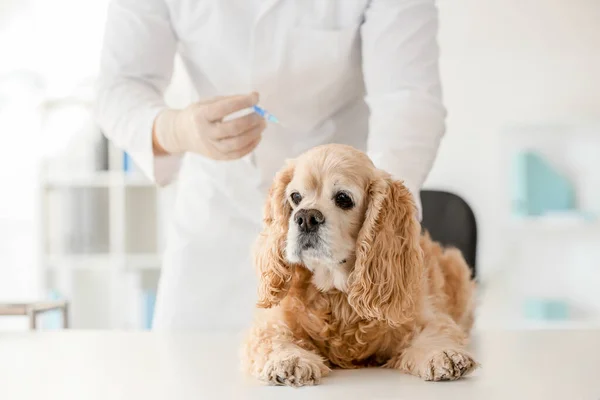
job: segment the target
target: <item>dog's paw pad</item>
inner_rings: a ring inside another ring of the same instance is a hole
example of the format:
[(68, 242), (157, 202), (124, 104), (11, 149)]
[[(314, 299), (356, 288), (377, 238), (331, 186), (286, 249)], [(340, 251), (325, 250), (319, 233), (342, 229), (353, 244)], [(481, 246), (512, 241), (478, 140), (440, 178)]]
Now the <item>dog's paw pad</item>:
[(479, 365), (467, 354), (451, 350), (447, 350), (435, 354), (427, 364), (424, 373), (424, 377), (426, 380), (433, 381), (456, 380), (466, 375), (476, 368)]
[(274, 385), (283, 385), (296, 387), (303, 386), (314, 385), (319, 383), (321, 376), (321, 366), (309, 361), (305, 360), (300, 357), (295, 356), (284, 359), (270, 361), (264, 366), (263, 376), (268, 383)]

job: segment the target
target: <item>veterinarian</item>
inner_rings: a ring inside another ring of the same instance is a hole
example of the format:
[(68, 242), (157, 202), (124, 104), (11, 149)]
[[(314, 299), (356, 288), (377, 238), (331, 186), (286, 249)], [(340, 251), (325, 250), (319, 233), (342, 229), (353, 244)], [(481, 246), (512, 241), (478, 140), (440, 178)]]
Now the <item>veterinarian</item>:
[[(104, 38), (96, 110), (97, 119), (106, 136), (119, 148), (128, 152), (140, 168), (160, 186), (177, 180), (177, 196), (161, 273), (154, 324), (154, 329), (239, 329), (250, 324), (256, 297), (256, 279), (249, 252), (260, 230), (264, 199), (276, 171), (283, 167), (284, 161), (320, 144), (334, 142), (348, 144), (367, 151), (376, 165), (405, 181), (420, 208), (418, 193), (431, 168), (446, 126), (438, 68), (437, 11), (432, 0), (113, 0), (109, 8)], [(162, 96), (171, 79), (176, 51), (181, 57), (200, 100), (182, 109), (169, 109)], [(276, 115), (283, 125), (267, 123), (255, 113), (230, 121), (221, 121), (227, 114), (258, 104)]]

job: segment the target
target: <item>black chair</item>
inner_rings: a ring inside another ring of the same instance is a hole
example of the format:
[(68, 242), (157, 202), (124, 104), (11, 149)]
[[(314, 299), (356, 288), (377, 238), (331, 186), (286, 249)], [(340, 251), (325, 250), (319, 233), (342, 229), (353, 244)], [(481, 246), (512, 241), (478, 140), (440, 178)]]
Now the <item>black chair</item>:
[(477, 230), (476, 219), (474, 213), (468, 203), (458, 195), (444, 191), (428, 190), (421, 190), (421, 197), (423, 216), (421, 225), (423, 229), (429, 232), (431, 238), (439, 242), (443, 245), (456, 247), (462, 252), (465, 259), (471, 269), (471, 275), (474, 280), (476, 276)]

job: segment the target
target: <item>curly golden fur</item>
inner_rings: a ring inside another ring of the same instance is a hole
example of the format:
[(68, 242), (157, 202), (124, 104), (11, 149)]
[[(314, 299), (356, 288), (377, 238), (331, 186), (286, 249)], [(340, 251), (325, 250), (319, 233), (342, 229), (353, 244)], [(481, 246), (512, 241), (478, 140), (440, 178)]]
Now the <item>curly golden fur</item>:
[[(333, 368), (356, 368), (364, 366), (380, 366), (392, 368), (430, 380), (452, 380), (464, 376), (478, 365), (465, 349), (473, 322), (474, 288), (468, 268), (459, 250), (443, 248), (426, 234), (422, 235), (412, 197), (403, 184), (375, 167), (365, 154), (349, 146), (327, 145), (317, 147), (290, 162), (277, 174), (265, 206), (263, 231), (257, 240), (254, 252), (255, 265), (260, 279), (257, 315), (244, 347), (243, 359), (246, 371), (265, 383), (298, 386), (315, 384)], [(313, 234), (316, 246), (301, 246), (294, 217), (298, 210), (309, 208), (321, 209), (325, 223), (318, 234)], [(353, 208), (340, 210), (331, 199), (341, 189), (353, 200)], [(297, 205), (289, 199), (295, 189), (302, 200)]]

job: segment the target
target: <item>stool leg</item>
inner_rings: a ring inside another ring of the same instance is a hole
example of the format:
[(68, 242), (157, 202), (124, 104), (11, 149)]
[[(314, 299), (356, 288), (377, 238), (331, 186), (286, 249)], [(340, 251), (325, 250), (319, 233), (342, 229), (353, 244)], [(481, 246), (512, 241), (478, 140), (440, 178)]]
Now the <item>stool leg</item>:
[(65, 304), (62, 309), (63, 328), (64, 329), (68, 329), (69, 327), (69, 319), (68, 304)]
[(36, 313), (34, 309), (33, 308), (29, 308), (27, 311), (27, 313), (29, 320), (29, 326), (30, 330), (35, 330), (37, 329), (36, 318)]

